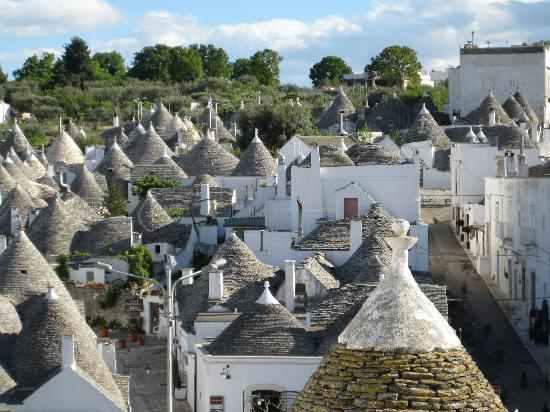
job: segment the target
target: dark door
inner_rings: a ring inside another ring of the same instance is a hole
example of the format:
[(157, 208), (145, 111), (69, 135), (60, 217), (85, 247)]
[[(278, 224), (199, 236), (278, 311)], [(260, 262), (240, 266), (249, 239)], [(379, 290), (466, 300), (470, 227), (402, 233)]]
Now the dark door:
[(344, 218), (353, 218), (358, 216), (358, 199), (356, 198), (344, 198)]

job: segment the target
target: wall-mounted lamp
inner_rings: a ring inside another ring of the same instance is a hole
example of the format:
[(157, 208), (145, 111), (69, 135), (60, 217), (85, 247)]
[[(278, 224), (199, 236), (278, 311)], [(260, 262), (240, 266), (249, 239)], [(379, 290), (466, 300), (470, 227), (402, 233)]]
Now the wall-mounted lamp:
[(228, 380), (231, 379), (230, 366), (231, 365), (225, 365), (227, 366), (223, 368), (221, 373), (219, 374), (222, 376), (226, 379)]

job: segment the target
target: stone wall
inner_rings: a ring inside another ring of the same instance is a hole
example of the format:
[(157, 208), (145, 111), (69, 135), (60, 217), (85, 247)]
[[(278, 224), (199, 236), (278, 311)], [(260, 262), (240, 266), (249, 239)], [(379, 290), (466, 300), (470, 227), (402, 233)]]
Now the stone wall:
[(66, 283), (65, 286), (71, 295), (78, 303), (79, 301), (83, 303), (86, 318), (91, 318), (102, 317), (108, 322), (116, 320), (122, 324), (122, 326), (126, 326), (130, 318), (139, 318), (140, 314), (135, 312), (131, 313), (127, 312), (125, 305), (126, 299), (133, 297), (133, 295), (127, 290), (122, 290), (116, 302), (115, 306), (103, 309), (100, 305), (98, 297), (100, 297), (104, 294), (105, 290), (104, 288), (96, 287), (78, 287), (71, 283)]
[(339, 344), (323, 361), (319, 368), (309, 380), (296, 402), (294, 412), (402, 411), (492, 411), (506, 412), (505, 408), (470, 356), (464, 350), (438, 351), (419, 354), (397, 353), (384, 353), (372, 351), (350, 350)]

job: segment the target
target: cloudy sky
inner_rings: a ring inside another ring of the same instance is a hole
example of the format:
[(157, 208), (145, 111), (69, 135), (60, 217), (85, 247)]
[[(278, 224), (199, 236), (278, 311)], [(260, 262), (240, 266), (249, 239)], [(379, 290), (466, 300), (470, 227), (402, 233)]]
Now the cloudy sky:
[(58, 53), (71, 36), (78, 35), (87, 40), (93, 51), (119, 50), (130, 64), (134, 52), (144, 46), (159, 43), (178, 45), (209, 42), (225, 48), (232, 59), (249, 56), (258, 49), (274, 48), (284, 56), (281, 77), (284, 82), (308, 85), (309, 67), (325, 55), (340, 55), (357, 71), (361, 71), (370, 58), (386, 46), (394, 44), (407, 45), (417, 50), (425, 69), (443, 68), (457, 63), (459, 47), (475, 32), (480, 44), (506, 45), (550, 38), (550, 1), (530, 0), (284, 0), (271, 1), (245, 0), (220, 1), (188, 0), (184, 1), (102, 0), (0, 0), (0, 65), (10, 73), (28, 56), (41, 51), (53, 51)]

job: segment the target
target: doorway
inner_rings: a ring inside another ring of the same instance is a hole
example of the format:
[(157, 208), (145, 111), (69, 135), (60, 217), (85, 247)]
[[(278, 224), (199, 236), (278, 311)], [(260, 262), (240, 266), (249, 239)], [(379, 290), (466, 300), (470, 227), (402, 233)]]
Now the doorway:
[(344, 198), (344, 218), (354, 218), (358, 216), (358, 198)]

